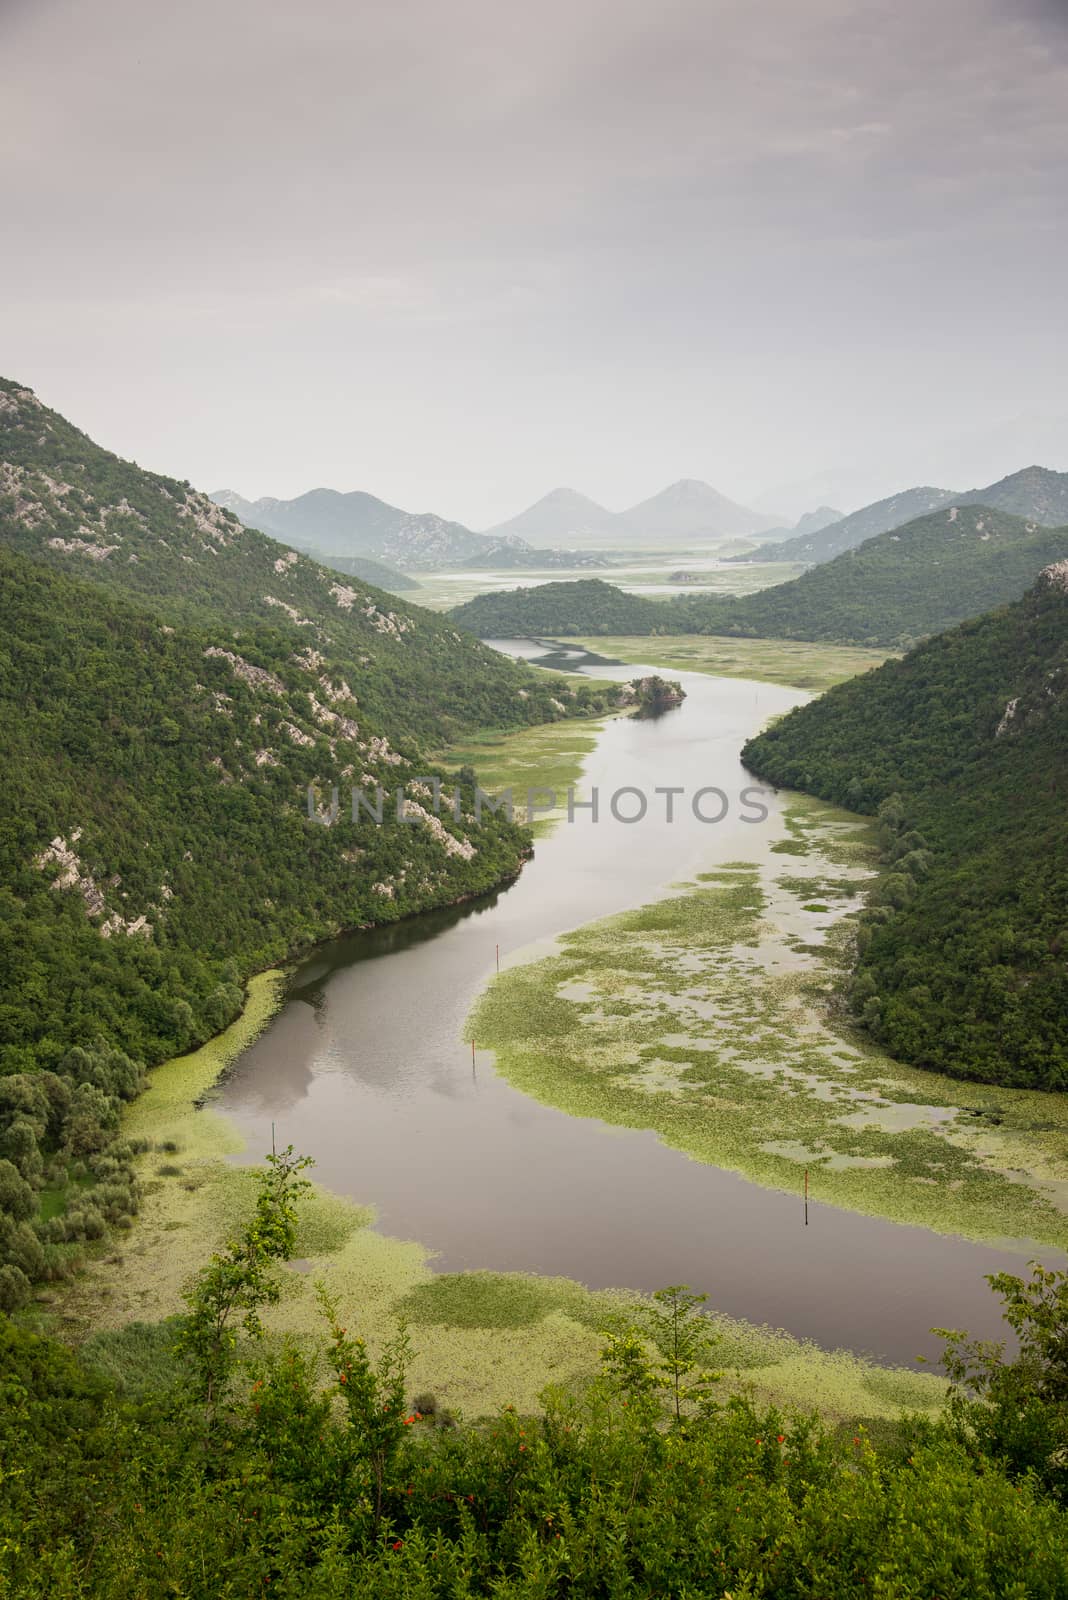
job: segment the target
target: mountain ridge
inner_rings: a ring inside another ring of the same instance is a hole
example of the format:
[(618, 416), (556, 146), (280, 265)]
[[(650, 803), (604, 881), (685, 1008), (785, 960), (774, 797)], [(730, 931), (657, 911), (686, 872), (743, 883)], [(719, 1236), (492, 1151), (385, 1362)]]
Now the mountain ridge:
[(879, 534), (898, 528), (925, 514), (952, 506), (981, 505), (1050, 526), (1068, 525), (1068, 474), (1032, 464), (984, 487), (960, 492), (925, 486), (909, 489), (855, 511), (824, 528), (797, 534), (790, 538), (729, 559), (735, 561), (791, 560), (814, 564), (827, 561)]
[(484, 636), (697, 633), (820, 641), (898, 649), (1022, 595), (1042, 567), (1068, 553), (1068, 528), (1047, 528), (986, 507), (953, 505), (868, 540), (782, 584), (741, 596), (681, 595), (662, 601), (627, 594), (600, 579), (544, 584), (525, 590), (481, 595), (450, 612), (454, 621)]
[(511, 565), (524, 561), (533, 567), (583, 565), (595, 559), (576, 552), (538, 548), (518, 538), (492, 538), (431, 512), (410, 513), (361, 490), (344, 492), (320, 486), (288, 501), (268, 496), (251, 502), (228, 488), (211, 492), (212, 502), (236, 514), (243, 523), (309, 551), (316, 550), (331, 558), (363, 556), (395, 565), (403, 571), (431, 571), (441, 567)]

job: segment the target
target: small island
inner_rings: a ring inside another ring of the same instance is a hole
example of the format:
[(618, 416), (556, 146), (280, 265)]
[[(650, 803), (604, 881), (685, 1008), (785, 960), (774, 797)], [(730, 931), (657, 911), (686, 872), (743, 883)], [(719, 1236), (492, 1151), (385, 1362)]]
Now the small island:
[(620, 692), (621, 703), (628, 706), (634, 706), (639, 716), (655, 716), (682, 704), (686, 697), (685, 692), (678, 681), (665, 679), (655, 674), (634, 680), (623, 686)]

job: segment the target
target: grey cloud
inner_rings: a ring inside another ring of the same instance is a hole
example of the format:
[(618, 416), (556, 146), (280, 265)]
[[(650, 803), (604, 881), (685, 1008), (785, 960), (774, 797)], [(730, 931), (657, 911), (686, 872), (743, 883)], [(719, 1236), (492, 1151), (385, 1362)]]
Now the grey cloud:
[[(564, 476), (617, 503), (683, 473), (721, 478), (727, 492), (747, 492), (884, 444), (907, 471), (910, 448), (1019, 411), (1015, 380), (1039, 410), (1059, 389), (1057, 260), (1064, 248), (1064, 152), (1068, 147), (1068, 36), (1061, 7), (990, 0), (763, 0), (545, 0), (537, 7), (485, 1), (189, 0), (179, 8), (128, 0), (46, 0), (0, 12), (0, 164), (8, 238), (0, 278), (17, 374), (109, 434), (107, 442), (213, 484), (233, 477), (248, 492), (296, 492), (318, 479), (368, 488), (474, 520), (489, 520)], [(303, 396), (285, 429), (262, 391), (271, 373), (280, 392)], [(194, 413), (212, 386), (229, 395), (200, 426)], [(914, 381), (923, 359), (936, 363), (936, 384)]]

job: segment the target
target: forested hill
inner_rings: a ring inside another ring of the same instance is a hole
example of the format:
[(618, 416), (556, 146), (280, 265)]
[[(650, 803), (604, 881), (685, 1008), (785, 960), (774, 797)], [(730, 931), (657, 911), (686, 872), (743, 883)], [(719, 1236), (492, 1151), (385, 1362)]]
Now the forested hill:
[(902, 659), (832, 689), (747, 744), (742, 759), (760, 776), (870, 813), (882, 807), (881, 835), (890, 870), (862, 922), (853, 1004), (869, 1028), (894, 1054), (927, 1067), (991, 1081), (1062, 1089), (1068, 1087), (1068, 971), (1065, 941), (1068, 924), (1068, 560), (1048, 568), (1022, 601), (927, 641)]
[(1049, 529), (982, 507), (951, 507), (871, 539), (786, 583), (742, 597), (684, 595), (665, 602), (631, 596), (601, 581), (552, 584), (533, 589), (480, 596), (451, 612), (453, 620), (487, 638), (525, 635), (694, 633), (811, 640), (892, 648), (904, 647), (1023, 594), (1042, 567), (1068, 554), (1068, 528)]
[(482, 594), (449, 612), (452, 621), (483, 638), (514, 638), (598, 633), (609, 634), (642, 634), (690, 631), (680, 626), (671, 627), (677, 607), (631, 595), (612, 584), (599, 579), (569, 580)]
[(327, 653), (352, 686), (366, 715), (389, 729), (393, 738), (427, 739), (439, 748), (453, 733), (488, 725), (504, 726), (552, 719), (555, 690), (547, 679), (485, 647), (438, 616), (327, 567), (257, 531), (243, 527), (231, 514), (184, 483), (145, 471), (103, 449), (19, 385), (0, 378), (0, 543), (64, 571), (149, 602), (171, 621), (199, 622), (210, 616), (241, 627), (293, 626), (308, 647)]
[[(485, 892), (519, 869), (530, 836), (500, 818), (471, 822), (472, 774), (465, 771), (461, 820), (434, 811), (432, 787), (412, 788), (397, 820), (396, 785), (440, 772), (422, 752), (446, 746), (451, 731), (532, 722), (604, 708), (619, 695), (615, 685), (578, 686), (508, 660), (436, 617), (325, 568), (248, 529), (187, 487), (110, 457), (23, 390), (0, 384), (0, 1198), (0, 1310), (25, 1302), (31, 1281), (66, 1274), (83, 1241), (127, 1220), (135, 1203), (128, 1149), (116, 1142), (120, 1101), (137, 1093), (146, 1067), (208, 1039), (238, 1014), (247, 976), (344, 929), (388, 920)], [(389, 792), (380, 824), (350, 814), (354, 787), (377, 799), (378, 786)], [(340, 811), (329, 827), (306, 814), (309, 784), (328, 802), (337, 784)]]
[(863, 508), (815, 531), (801, 532), (777, 544), (766, 545), (730, 560), (741, 562), (787, 560), (815, 564), (829, 560), (875, 536), (940, 509), (979, 505), (1051, 528), (1068, 524), (1068, 474), (1033, 464), (989, 485), (962, 493), (929, 487), (913, 488)]

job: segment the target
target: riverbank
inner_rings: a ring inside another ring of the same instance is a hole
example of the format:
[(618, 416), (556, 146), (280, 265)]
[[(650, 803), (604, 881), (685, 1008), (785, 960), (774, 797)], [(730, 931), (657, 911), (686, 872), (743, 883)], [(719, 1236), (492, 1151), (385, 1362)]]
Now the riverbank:
[(701, 875), (678, 895), (562, 935), (557, 954), (511, 968), (491, 983), (469, 1019), (468, 1035), (495, 1052), (497, 1070), (520, 1091), (570, 1113), (632, 1128), (653, 1128), (664, 1141), (697, 1159), (774, 1189), (798, 1193), (807, 1169), (812, 1200), (975, 1240), (1068, 1249), (1068, 1104), (1063, 1096), (962, 1082), (904, 1066), (881, 1053), (847, 1021), (835, 1001), (835, 986), (848, 956), (851, 925), (876, 861), (869, 822), (795, 795), (786, 810), (787, 833), (762, 860), (739, 861)]
[[(410, 1319), (416, 1350), (411, 1383), (472, 1416), (509, 1404), (532, 1409), (547, 1382), (580, 1389), (596, 1369), (604, 1330), (633, 1296), (624, 1290), (592, 1292), (571, 1278), (512, 1272), (435, 1272), (435, 1257), (427, 1245), (377, 1231), (375, 1210), (318, 1185), (304, 1206), (298, 1260), (284, 1276), (284, 1299), (267, 1317), (271, 1335), (317, 1339), (321, 1332), (313, 1285), (323, 1277), (340, 1297), (351, 1321), (376, 1346), (389, 1336), (400, 1314)], [(138, 1161), (143, 1190), (142, 1214), (118, 1251), (105, 1252), (63, 1298), (64, 1331), (121, 1365), (126, 1356), (125, 1330), (138, 1323), (157, 1324), (182, 1310), (182, 1289), (250, 1208), (252, 1166), (270, 1145), (266, 1132), (249, 1144), (211, 1096), (212, 1086), (245, 1055), (270, 1021), (282, 997), (282, 975), (274, 972), (252, 981), (246, 1013), (224, 1034), (199, 1051), (155, 1069), (147, 1093), (128, 1109), (124, 1132), (152, 1146)], [(851, 1421), (892, 1416), (903, 1406), (936, 1407), (943, 1388), (932, 1376), (872, 1365), (847, 1352), (831, 1353), (805, 1340), (718, 1316), (727, 1388), (754, 1386), (761, 1396)], [(547, 730), (515, 735), (516, 749), (502, 741), (498, 777), (527, 771), (526, 762), (556, 759), (578, 776), (574, 725), (557, 724), (555, 752)], [(416, 1158), (401, 1134), (394, 1159), (397, 1166)], [(278, 1143), (289, 1142), (283, 1115)], [(375, 1199), (374, 1182), (366, 1185), (366, 1199)]]
[[(506, 1404), (533, 1411), (546, 1384), (580, 1390), (596, 1372), (605, 1332), (640, 1299), (626, 1290), (593, 1292), (571, 1280), (515, 1273), (434, 1273), (432, 1254), (417, 1242), (390, 1238), (375, 1230), (375, 1212), (315, 1185), (302, 1203), (297, 1258), (282, 1274), (283, 1298), (264, 1318), (273, 1342), (289, 1335), (317, 1345), (324, 1338), (314, 1285), (326, 1281), (351, 1323), (375, 1350), (390, 1337), (402, 1316), (410, 1325), (415, 1352), (409, 1380), (413, 1391), (430, 1389), (443, 1404), (472, 1417), (491, 1413)], [(183, 1311), (182, 1294), (197, 1270), (251, 1212), (255, 1151), (245, 1149), (238, 1130), (210, 1103), (211, 1086), (268, 1023), (281, 994), (282, 973), (254, 978), (245, 1014), (224, 1034), (201, 1050), (158, 1067), (144, 1096), (130, 1107), (123, 1131), (152, 1145), (138, 1160), (143, 1196), (142, 1211), (121, 1250), (101, 1255), (62, 1296), (60, 1331), (121, 1377), (126, 1352), (154, 1342), (150, 1328)], [(715, 1315), (724, 1393), (750, 1389), (760, 1398), (851, 1423), (892, 1418), (905, 1408), (933, 1411), (941, 1405), (944, 1386), (933, 1376), (872, 1366), (848, 1352), (831, 1353), (781, 1332)]]

